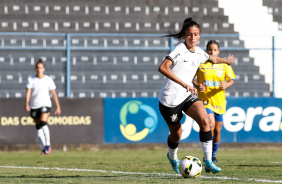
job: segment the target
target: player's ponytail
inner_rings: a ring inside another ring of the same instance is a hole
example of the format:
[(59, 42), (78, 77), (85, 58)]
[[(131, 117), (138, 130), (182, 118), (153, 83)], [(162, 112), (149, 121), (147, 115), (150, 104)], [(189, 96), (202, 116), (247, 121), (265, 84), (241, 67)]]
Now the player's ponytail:
[(185, 30), (193, 26), (195, 26), (199, 28), (199, 29), (201, 33), (200, 25), (195, 21), (191, 18), (188, 18), (184, 20), (182, 28), (180, 32), (176, 33), (176, 31), (175, 30), (169, 31), (170, 32), (166, 35), (164, 36), (169, 37), (173, 37), (179, 40), (180, 41), (183, 37), (185, 34)]

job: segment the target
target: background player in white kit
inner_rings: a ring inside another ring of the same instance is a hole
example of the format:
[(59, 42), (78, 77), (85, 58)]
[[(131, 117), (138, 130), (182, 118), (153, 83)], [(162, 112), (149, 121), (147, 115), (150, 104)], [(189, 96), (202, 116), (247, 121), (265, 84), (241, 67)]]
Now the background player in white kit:
[(55, 112), (56, 115), (60, 115), (61, 111), (58, 98), (55, 90), (56, 88), (55, 84), (51, 77), (44, 74), (45, 68), (44, 62), (41, 58), (35, 65), (36, 75), (29, 77), (27, 82), (26, 89), (26, 111), (30, 111), (30, 116), (34, 119), (38, 137), (42, 148), (41, 154), (51, 154), (50, 139), (50, 134), (49, 129), (47, 125), (48, 118), (50, 114), (51, 107), (52, 105), (49, 93), (51, 91), (52, 96), (57, 108)]
[(192, 81), (200, 64), (209, 61), (213, 63), (225, 63), (230, 64), (234, 63), (234, 57), (230, 54), (226, 59), (215, 56), (209, 55), (200, 48), (196, 46), (200, 38), (201, 34), (200, 25), (191, 18), (187, 18), (184, 22), (181, 31), (178, 33), (166, 35), (166, 36), (177, 38), (180, 42), (183, 38), (185, 43), (180, 43), (175, 48), (165, 59), (161, 64), (158, 71), (166, 77), (159, 94), (159, 109), (169, 128), (170, 134), (167, 141), (168, 147), (168, 151), (167, 156), (175, 172), (179, 173), (179, 161), (177, 155), (179, 141), (182, 133), (182, 129), (180, 121), (183, 116), (182, 111), (195, 120), (198, 124), (200, 128), (200, 132), (199, 134), (205, 159), (205, 171), (214, 173), (221, 172), (221, 168), (217, 167), (212, 161), (212, 136), (209, 119), (205, 108), (203, 104), (196, 95), (198, 91), (193, 86)]

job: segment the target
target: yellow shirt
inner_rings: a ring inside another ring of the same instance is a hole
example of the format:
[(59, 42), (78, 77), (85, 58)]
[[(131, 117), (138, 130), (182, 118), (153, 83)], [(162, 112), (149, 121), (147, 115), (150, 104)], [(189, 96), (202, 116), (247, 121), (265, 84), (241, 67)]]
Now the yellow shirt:
[(198, 95), (200, 99), (203, 103), (205, 107), (210, 109), (216, 113), (220, 114), (224, 114), (226, 110), (225, 90), (220, 89), (221, 82), (226, 80), (227, 82), (231, 80), (231, 79), (235, 79), (235, 75), (231, 66), (226, 64), (213, 64), (209, 62), (204, 63), (206, 64), (200, 64), (200, 65), (196, 74), (197, 78), (197, 83), (200, 84), (200, 83), (205, 85), (207, 89), (203, 92), (198, 91)]

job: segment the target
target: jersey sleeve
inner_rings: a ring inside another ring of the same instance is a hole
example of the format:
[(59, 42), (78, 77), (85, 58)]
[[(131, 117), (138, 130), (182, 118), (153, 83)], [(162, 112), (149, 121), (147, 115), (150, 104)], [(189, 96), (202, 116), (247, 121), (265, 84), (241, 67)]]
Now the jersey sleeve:
[(181, 57), (180, 58), (181, 49), (182, 45), (180, 44), (178, 45), (177, 45), (173, 51), (168, 55), (165, 57), (169, 59), (173, 62), (173, 65), (176, 65), (178, 61)]
[(26, 84), (26, 88), (31, 89), (32, 88), (32, 84), (31, 79), (29, 76)]
[(204, 51), (200, 48), (199, 48), (200, 62), (200, 63), (204, 64), (209, 58), (210, 56)]
[(56, 89), (56, 86), (52, 78), (49, 78), (49, 90), (53, 90)]
[(233, 70), (231, 66), (226, 64), (226, 81), (230, 81), (231, 79), (234, 80), (236, 79), (236, 77)]

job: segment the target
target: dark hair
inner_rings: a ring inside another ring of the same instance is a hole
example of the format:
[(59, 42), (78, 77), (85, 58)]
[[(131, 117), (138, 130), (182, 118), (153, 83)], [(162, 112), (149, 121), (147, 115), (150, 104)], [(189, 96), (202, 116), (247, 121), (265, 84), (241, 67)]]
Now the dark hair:
[(180, 41), (183, 37), (185, 34), (185, 30), (193, 26), (195, 26), (199, 28), (201, 34), (201, 29), (199, 24), (191, 18), (188, 18), (184, 20), (182, 28), (180, 32), (179, 33), (175, 33), (175, 30), (168, 32), (170, 33), (164, 36), (171, 37), (173, 37), (179, 40)]
[(43, 65), (45, 69), (45, 65), (43, 59), (39, 59), (36, 63), (35, 67), (37, 67), (38, 64), (43, 64)]
[(211, 44), (216, 44), (218, 46), (218, 50), (220, 47), (219, 43), (215, 40), (211, 40), (207, 43), (206, 48), (207, 51), (209, 47)]

